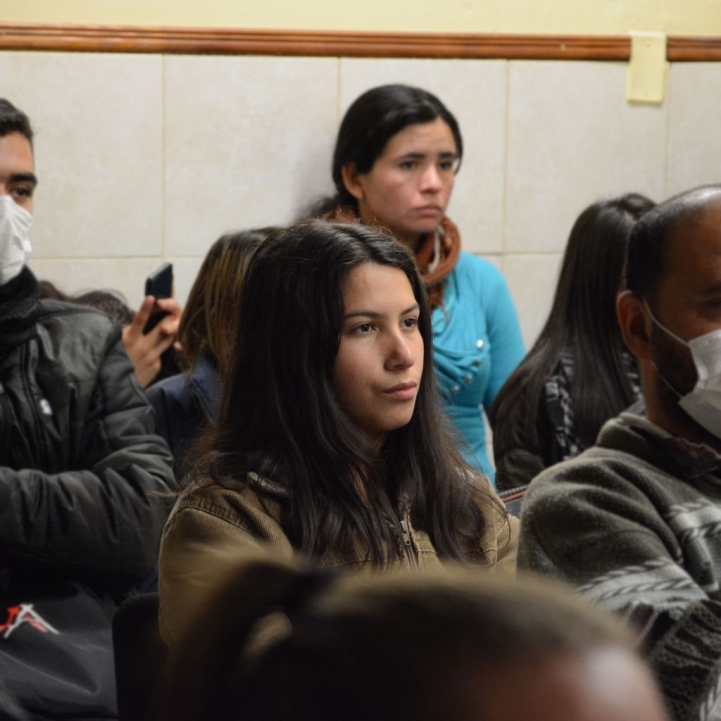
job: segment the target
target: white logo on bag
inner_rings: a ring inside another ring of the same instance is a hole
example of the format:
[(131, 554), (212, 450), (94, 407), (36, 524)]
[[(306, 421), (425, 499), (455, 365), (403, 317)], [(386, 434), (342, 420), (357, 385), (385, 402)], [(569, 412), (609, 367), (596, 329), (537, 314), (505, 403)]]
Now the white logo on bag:
[(3, 638), (7, 638), (19, 627), (26, 622), (41, 632), (59, 634), (59, 632), (41, 617), (34, 609), (33, 604), (21, 604), (18, 606), (14, 606), (7, 608), (8, 617), (6, 623), (0, 626), (0, 632)]

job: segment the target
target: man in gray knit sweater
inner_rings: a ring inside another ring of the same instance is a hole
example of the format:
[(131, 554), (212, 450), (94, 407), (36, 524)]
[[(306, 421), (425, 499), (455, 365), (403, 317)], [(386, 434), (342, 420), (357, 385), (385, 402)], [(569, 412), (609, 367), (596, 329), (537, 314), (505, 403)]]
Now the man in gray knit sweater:
[(627, 290), (618, 297), (618, 314), (625, 342), (639, 362), (646, 408), (643, 415), (627, 412), (605, 424), (595, 446), (577, 458), (548, 469), (533, 482), (524, 502), (518, 565), (565, 580), (609, 610), (622, 614), (638, 629), (639, 642), (658, 679), (675, 721), (721, 719), (721, 185), (699, 188), (666, 201), (645, 215), (634, 228), (628, 251)]

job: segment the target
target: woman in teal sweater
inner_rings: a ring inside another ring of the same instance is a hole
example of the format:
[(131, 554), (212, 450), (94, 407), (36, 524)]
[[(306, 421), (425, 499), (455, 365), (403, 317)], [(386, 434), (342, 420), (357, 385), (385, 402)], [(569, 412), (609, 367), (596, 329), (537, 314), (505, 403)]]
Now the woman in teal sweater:
[(384, 226), (414, 251), (431, 299), (436, 370), (447, 413), (456, 426), (467, 462), (493, 479), (494, 474), (487, 450), (483, 414), (525, 353), (514, 305), (504, 278), (494, 265), (461, 250), (460, 231), (445, 214), (464, 147), (457, 121), (437, 97), (422, 89), (401, 85), (387, 85), (371, 89), (359, 97), (346, 112), (339, 131), (333, 161), (333, 177), (337, 193), (319, 204), (316, 213), (341, 222), (360, 222)]

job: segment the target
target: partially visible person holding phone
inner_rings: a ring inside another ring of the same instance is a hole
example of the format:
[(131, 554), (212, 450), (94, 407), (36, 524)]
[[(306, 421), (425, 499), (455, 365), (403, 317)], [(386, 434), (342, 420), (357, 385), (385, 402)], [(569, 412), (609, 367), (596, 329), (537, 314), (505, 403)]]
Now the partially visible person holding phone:
[(115, 290), (93, 290), (74, 295), (67, 295), (48, 280), (39, 281), (40, 297), (74, 303), (95, 308), (104, 312), (123, 326), (122, 337), (126, 352), (134, 367), (136, 377), (143, 388), (158, 380), (159, 373), (164, 369), (163, 378), (180, 371), (174, 359), (164, 363), (163, 355), (171, 346), (180, 351), (180, 346), (176, 340), (182, 308), (172, 296), (172, 265), (166, 262), (147, 277), (146, 284), (145, 300), (136, 313), (129, 308), (124, 297)]
[(180, 305), (172, 296), (172, 264), (166, 263), (148, 276), (146, 283), (146, 296), (131, 323), (123, 328), (122, 338), (127, 353), (135, 369), (135, 373), (142, 387), (147, 387), (156, 377), (161, 370), (163, 353), (175, 344), (176, 350), (180, 350), (176, 340), (182, 309)]

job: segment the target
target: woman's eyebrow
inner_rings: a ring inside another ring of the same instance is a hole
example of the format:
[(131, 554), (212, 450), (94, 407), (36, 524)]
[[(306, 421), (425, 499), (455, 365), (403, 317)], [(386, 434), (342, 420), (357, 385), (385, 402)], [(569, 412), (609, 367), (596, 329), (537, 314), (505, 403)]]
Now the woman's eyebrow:
[[(418, 151), (411, 151), (397, 156), (397, 160), (406, 159), (412, 159), (416, 160), (423, 159), (429, 154)], [(441, 151), (437, 156), (446, 159), (456, 159), (459, 155), (453, 151)]]
[[(355, 310), (348, 313), (343, 316), (343, 320), (358, 317), (383, 318), (387, 316), (387, 314), (376, 311), (358, 309), (360, 310)], [(405, 315), (419, 309), (419, 303), (414, 303), (414, 304), (405, 309), (400, 312), (400, 315)]]
[(365, 310), (356, 310), (358, 311), (353, 311), (344, 315), (343, 319), (346, 320), (352, 318), (361, 316), (375, 318), (382, 317), (384, 314), (375, 311)]

